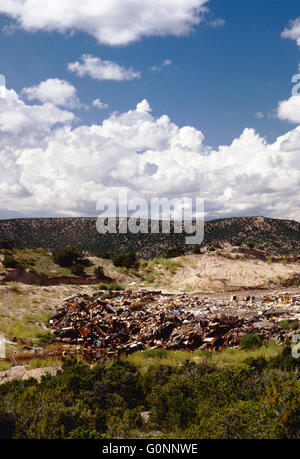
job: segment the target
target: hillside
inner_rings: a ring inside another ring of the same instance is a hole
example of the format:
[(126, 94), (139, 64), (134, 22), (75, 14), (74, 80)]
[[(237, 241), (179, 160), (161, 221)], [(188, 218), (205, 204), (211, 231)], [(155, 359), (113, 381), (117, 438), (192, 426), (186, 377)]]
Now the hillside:
[[(96, 225), (96, 218), (37, 218), (33, 219), (0, 220), (0, 239), (10, 240), (19, 246), (39, 247), (52, 250), (58, 250), (70, 245), (97, 255), (100, 251), (106, 251), (112, 256), (120, 252), (127, 252), (132, 251), (136, 252), (140, 258), (152, 258), (164, 255), (169, 248), (184, 246), (187, 252), (193, 248), (185, 244), (185, 238), (184, 234), (138, 234), (110, 234), (102, 235), (97, 232)], [(274, 219), (259, 217), (239, 217), (205, 222), (205, 239), (203, 245), (208, 246), (218, 243), (234, 243), (238, 242), (246, 244), (253, 243), (256, 248), (274, 255), (295, 254), (300, 253), (300, 223), (294, 221)]]

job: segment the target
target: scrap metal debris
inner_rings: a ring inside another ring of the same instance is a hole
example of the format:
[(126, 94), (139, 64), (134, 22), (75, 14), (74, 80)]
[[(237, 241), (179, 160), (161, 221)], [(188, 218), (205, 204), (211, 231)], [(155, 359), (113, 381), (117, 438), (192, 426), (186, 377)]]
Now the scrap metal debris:
[(66, 298), (54, 317), (50, 319), (49, 324), (56, 336), (58, 342), (76, 347), (86, 353), (92, 358), (107, 358), (124, 354), (129, 354), (139, 350), (162, 348), (176, 350), (221, 349), (225, 346), (238, 346), (243, 335), (250, 333), (257, 333), (263, 341), (273, 339), (281, 342), (295, 334), (292, 330), (281, 328), (280, 323), (283, 320), (293, 321), (300, 320), (300, 296), (293, 296), (283, 293), (257, 298), (248, 296), (243, 298), (233, 297), (227, 300), (219, 300), (188, 295), (163, 294), (159, 291), (140, 291), (126, 290), (121, 293), (100, 291), (92, 298), (80, 295)]

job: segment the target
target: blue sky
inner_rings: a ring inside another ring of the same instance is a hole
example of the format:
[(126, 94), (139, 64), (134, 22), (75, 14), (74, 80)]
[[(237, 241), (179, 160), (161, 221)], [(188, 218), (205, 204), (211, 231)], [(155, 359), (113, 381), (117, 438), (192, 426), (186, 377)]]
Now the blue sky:
[[(256, 128), (271, 141), (287, 130), (287, 124), (273, 118), (256, 119), (254, 115), (259, 112), (269, 115), (275, 109), (279, 100), (286, 99), (291, 91), (291, 76), (296, 73), (299, 53), (293, 42), (282, 39), (280, 35), (290, 19), (296, 17), (299, 11), (296, 0), (257, 0), (240, 2), (235, 0), (215, 0), (210, 2), (209, 20), (213, 21), (217, 18), (224, 18), (225, 26), (213, 27), (206, 23), (199, 26), (187, 37), (147, 37), (127, 46), (115, 47), (98, 44), (95, 38), (79, 32), (72, 36), (53, 32), (30, 33), (20, 30), (1, 35), (1, 71), (6, 77), (8, 87), (20, 91), (25, 87), (35, 85), (49, 78), (60, 78), (69, 81), (77, 87), (80, 100), (88, 104), (98, 96), (109, 104), (110, 110), (126, 111), (145, 97), (157, 115), (167, 112), (171, 119), (179, 125), (192, 125), (202, 130), (208, 143), (213, 146), (230, 143), (247, 126)], [(67, 71), (67, 63), (78, 60), (82, 54), (87, 53), (120, 63), (126, 67), (132, 67), (143, 74), (141, 79), (127, 82), (96, 81), (78, 78)], [(107, 111), (102, 113), (95, 109), (88, 113), (81, 111), (80, 116), (84, 123), (98, 123), (107, 116)], [(172, 59), (172, 65), (157, 73), (148, 70), (153, 66), (159, 66), (166, 59)], [(1, 20), (2, 27), (12, 21), (2, 15)]]
[[(136, 35), (130, 29), (131, 37), (116, 45), (113, 41), (119, 27), (127, 32), (139, 18), (135, 16), (134, 1), (125, 0), (132, 11), (124, 9), (123, 15), (112, 9), (109, 13), (113, 25), (105, 36), (101, 14), (93, 21), (79, 16), (67, 27), (59, 9), (48, 16), (46, 8), (43, 19), (25, 9), (33, 0), (0, 2), (1, 55), (0, 73), (5, 75), (8, 89), (18, 95), (18, 104), (26, 104), (26, 114), (33, 107), (51, 102), (61, 112), (61, 124), (74, 130), (82, 125), (87, 132), (92, 125), (104, 126), (114, 112), (127, 114), (146, 98), (151, 108), (144, 110), (144, 122), (153, 122), (158, 133), (157, 120), (165, 113), (178, 130), (186, 126), (205, 136), (201, 145), (190, 138), (179, 154), (184, 156), (187, 148), (194, 154), (208, 156), (213, 165), (205, 164), (198, 177), (192, 177), (190, 185), (185, 188), (186, 178), (182, 177), (173, 189), (167, 187), (161, 190), (161, 194), (172, 195), (202, 192), (196, 185), (197, 181), (205, 182), (208, 176), (207, 171), (225, 169), (234, 164), (232, 177), (222, 174), (223, 185), (220, 191), (211, 186), (207, 198), (210, 217), (260, 213), (297, 219), (299, 177), (294, 177), (293, 167), (300, 145), (295, 144), (289, 165), (281, 165), (293, 185), (294, 206), (281, 205), (291, 191), (280, 195), (280, 190), (286, 187), (285, 182), (275, 187), (271, 178), (270, 165), (272, 161), (275, 176), (284, 153), (280, 145), (278, 157), (267, 158), (279, 136), (290, 134), (294, 140), (300, 122), (294, 112), (298, 110), (298, 100), (291, 100), (292, 75), (298, 73), (299, 55), (297, 23), (293, 25), (290, 21), (296, 21), (300, 10), (296, 0), (187, 0), (165, 1), (170, 7), (202, 21), (177, 36), (173, 36), (183, 23), (168, 24), (168, 14), (159, 11), (160, 0), (152, 0), (155, 10), (151, 6), (151, 0), (146, 0), (144, 9), (153, 16)], [(3, 186), (3, 203), (11, 186), (19, 189), (10, 198), (8, 208), (3, 205), (2, 215), (73, 215), (90, 214), (98, 188), (121, 185), (143, 194), (151, 192), (143, 183), (138, 171), (147, 163), (156, 165), (163, 174), (156, 179), (172, 183), (165, 148), (159, 139), (153, 146), (151, 140), (142, 145), (136, 137), (129, 145), (137, 151), (147, 151), (144, 162), (131, 179), (120, 175), (121, 164), (114, 170), (111, 163), (107, 169), (109, 174), (101, 179), (89, 176), (83, 187), (93, 181), (92, 198), (79, 196), (74, 204), (61, 205), (55, 210), (55, 196), (49, 196), (49, 202), (39, 199), (46, 190), (36, 191), (41, 177), (50, 181), (61, 172), (35, 173), (36, 189), (32, 189), (24, 180), (24, 170), (16, 171), (16, 183)], [(4, 164), (15, 163), (17, 169), (28, 162), (28, 148), (34, 148), (41, 166), (49, 156), (49, 132), (57, 138), (57, 126), (53, 123), (48, 126), (39, 142), (44, 150), (37, 153), (38, 141), (28, 137), (28, 131), (21, 145), (18, 131), (3, 136), (2, 152)], [(119, 68), (130, 69), (140, 75), (127, 81), (97, 80), (86, 74), (82, 76), (67, 66), (72, 63), (82, 67), (84, 55), (118, 64)], [(67, 82), (76, 92), (77, 105), (69, 105), (28, 95), (43, 82), (51, 79)], [(238, 173), (239, 166), (245, 163), (248, 141), (250, 157), (254, 139), (261, 144), (261, 155), (266, 163), (265, 176), (258, 177), (253, 165)], [(72, 194), (75, 172), (69, 176), (65, 169), (60, 179), (65, 181), (63, 190)], [(225, 150), (220, 153), (220, 146), (230, 146), (236, 139), (241, 145), (229, 151), (233, 157), (228, 164), (224, 164)], [(247, 204), (246, 197), (256, 185), (262, 200), (258, 203), (254, 195)], [(183, 3), (208, 8), (199, 15), (186, 8)], [(288, 102), (284, 115), (277, 113), (280, 100)], [(98, 98), (109, 107), (100, 109), (91, 104)], [(176, 155), (170, 146), (172, 134), (168, 134), (168, 156)], [(74, 159), (74, 168), (79, 172), (82, 156)], [(290, 33), (292, 40), (282, 38), (283, 30), (294, 30)], [(62, 164), (70, 153), (61, 148)], [(123, 120), (118, 118), (118, 132), (122, 132)], [(234, 195), (239, 195), (239, 187), (244, 196), (241, 203)], [(88, 0), (89, 6), (97, 8), (97, 1)], [(182, 168), (181, 160), (176, 158), (178, 170)], [(126, 165), (135, 160), (129, 154)], [(79, 140), (75, 139), (85, 149), (84, 140)], [(229, 199), (234, 199), (234, 205), (227, 205)], [(201, 166), (197, 166), (191, 176), (195, 175)], [(57, 14), (54, 27), (52, 14)], [(245, 129), (250, 132), (240, 139)], [(116, 154), (119, 159), (123, 154), (121, 150)], [(170, 124), (168, 132), (175, 131)]]

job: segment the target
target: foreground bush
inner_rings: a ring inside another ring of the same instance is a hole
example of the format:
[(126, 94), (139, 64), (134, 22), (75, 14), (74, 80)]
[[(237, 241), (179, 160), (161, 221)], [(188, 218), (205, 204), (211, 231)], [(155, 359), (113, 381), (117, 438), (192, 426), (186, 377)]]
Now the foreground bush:
[[(65, 362), (61, 371), (54, 377), (45, 376), (39, 385), (37, 380), (15, 381), (0, 385), (0, 438), (37, 439), (84, 439), (149, 437), (153, 431), (161, 431), (164, 438), (228, 439), (265, 438), (300, 439), (300, 395), (299, 360), (291, 358), (291, 348), (286, 348), (280, 355), (267, 361), (262, 358), (249, 360), (245, 363), (220, 368), (205, 360), (198, 364), (188, 361), (177, 367), (162, 364), (155, 367), (149, 366), (142, 371), (125, 359), (102, 363), (92, 367), (74, 359)], [(146, 359), (167, 357), (168, 353), (165, 349), (145, 352)], [(146, 424), (140, 415), (144, 411), (150, 411), (150, 419)]]

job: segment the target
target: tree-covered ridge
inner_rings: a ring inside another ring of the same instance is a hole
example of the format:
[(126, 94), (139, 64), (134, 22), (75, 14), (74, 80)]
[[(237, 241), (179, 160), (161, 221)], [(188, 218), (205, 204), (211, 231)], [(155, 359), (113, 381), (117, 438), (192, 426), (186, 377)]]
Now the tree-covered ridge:
[[(171, 249), (184, 246), (187, 251), (192, 251), (193, 246), (185, 245), (185, 234), (175, 234), (171, 227), (171, 234), (150, 234), (150, 228), (151, 222), (149, 221), (149, 234), (99, 234), (96, 228), (96, 218), (38, 218), (30, 219), (0, 220), (0, 239), (11, 241), (20, 246), (40, 247), (54, 251), (70, 246), (95, 254), (102, 252), (108, 253), (111, 258), (120, 253), (136, 253), (139, 258), (151, 258), (163, 256)], [(205, 222), (205, 238), (203, 244), (207, 246), (228, 242), (234, 244), (246, 244), (273, 254), (285, 255), (290, 254), (300, 254), (300, 223), (294, 221), (273, 219), (261, 217), (239, 217)]]

